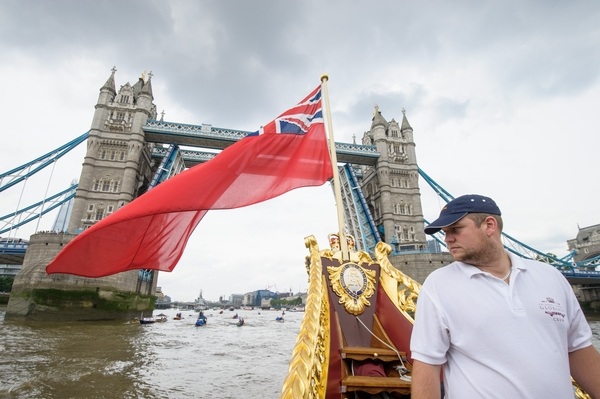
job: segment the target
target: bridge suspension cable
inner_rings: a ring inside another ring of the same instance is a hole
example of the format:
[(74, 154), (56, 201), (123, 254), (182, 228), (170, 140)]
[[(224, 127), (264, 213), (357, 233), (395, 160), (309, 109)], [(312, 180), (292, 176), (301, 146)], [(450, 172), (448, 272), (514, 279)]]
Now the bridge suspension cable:
[(356, 247), (369, 253), (374, 254), (376, 244), (381, 240), (380, 236), (367, 204), (365, 198), (359, 185), (355, 170), (351, 164), (347, 163), (339, 169), (340, 184), (342, 193), (342, 199), (345, 216), (346, 226), (350, 234), (354, 236)]
[[(0, 217), (0, 234), (3, 234), (16, 228), (24, 225), (40, 217), (53, 210), (74, 198), (78, 184), (72, 184), (70, 187), (43, 200), (12, 213)], [(25, 215), (25, 219), (21, 218)]]
[(86, 140), (90, 132), (88, 131), (75, 139), (65, 144), (50, 152), (7, 172), (0, 174), (0, 192), (1, 192), (23, 181), (32, 176), (41, 170), (52, 164), (73, 149)]
[[(503, 244), (506, 250), (519, 256), (524, 258), (536, 260), (548, 263), (562, 270), (572, 271), (575, 267), (594, 267), (600, 263), (600, 256), (583, 261), (577, 262), (573, 261), (574, 252), (572, 251), (564, 257), (560, 258), (553, 254), (549, 253), (545, 253), (530, 246), (518, 240), (505, 232), (501, 232)], [(419, 167), (419, 174), (440, 197), (447, 203), (455, 198), (449, 193)], [(443, 232), (432, 235), (436, 241), (445, 247), (447, 247), (442, 237)], [(424, 220), (425, 224), (429, 224), (428, 220)]]

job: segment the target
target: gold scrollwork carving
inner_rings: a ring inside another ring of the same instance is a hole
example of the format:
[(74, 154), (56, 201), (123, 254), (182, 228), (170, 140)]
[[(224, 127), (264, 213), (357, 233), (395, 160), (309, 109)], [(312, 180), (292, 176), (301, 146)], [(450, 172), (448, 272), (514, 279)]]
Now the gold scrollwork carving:
[(309, 278), (309, 284), (305, 311), (300, 330), (291, 358), (288, 373), (283, 385), (280, 399), (312, 399), (325, 398), (329, 360), (329, 305), (327, 299), (326, 282), (322, 273), (322, 265), (318, 246), (314, 236), (305, 237), (305, 246), (309, 248), (310, 254), (305, 261)]
[(413, 320), (412, 314), (415, 312), (417, 299), (420, 292), (421, 285), (417, 282), (393, 266), (387, 257), (391, 252), (391, 247), (387, 243), (380, 242), (376, 245), (375, 252), (376, 259), (381, 266), (382, 274), (382, 285), (390, 297), (394, 298), (394, 291), (398, 308), (408, 316), (409, 320)]
[(347, 312), (354, 315), (358, 315), (363, 313), (366, 306), (370, 306), (369, 298), (372, 296), (375, 290), (375, 281), (376, 271), (366, 269), (355, 263), (349, 262), (337, 267), (332, 266), (328, 267), (329, 279), (333, 290), (339, 298), (338, 302), (344, 306)]

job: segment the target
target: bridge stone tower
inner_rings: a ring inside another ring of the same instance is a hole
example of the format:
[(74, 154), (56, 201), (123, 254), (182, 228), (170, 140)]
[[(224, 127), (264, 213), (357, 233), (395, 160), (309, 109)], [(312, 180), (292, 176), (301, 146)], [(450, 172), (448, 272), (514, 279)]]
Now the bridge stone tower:
[(140, 77), (132, 87), (128, 82), (116, 93), (114, 77), (116, 71), (114, 67), (110, 76), (101, 88), (87, 143), (87, 149), (68, 227), (68, 231), (72, 233), (84, 230), (122, 206), (131, 201), (146, 190), (151, 179), (151, 160), (149, 148), (146, 144), (142, 127), (148, 119), (156, 119), (156, 107), (153, 103), (151, 75)]
[(568, 247), (570, 251), (575, 251), (574, 261), (578, 262), (595, 258), (600, 256), (600, 225), (594, 225), (578, 229), (577, 237), (567, 241)]
[(386, 121), (376, 105), (370, 130), (364, 133), (361, 144), (368, 145), (375, 145), (380, 156), (374, 167), (363, 166), (363, 175), (361, 183), (362, 190), (374, 220), (378, 227), (382, 240), (395, 247), (396, 252), (415, 251), (422, 251), (426, 249), (426, 239), (424, 231), (420, 192), (418, 183), (419, 177), (413, 130), (408, 121), (404, 109), (401, 125), (394, 120)]
[[(37, 320), (95, 320), (131, 318), (152, 310), (154, 304), (158, 273), (142, 270), (129, 271), (102, 278), (88, 278), (63, 274), (46, 275), (45, 268), (59, 251), (79, 233), (134, 199), (147, 190), (152, 177), (151, 145), (146, 143), (143, 128), (148, 119), (156, 119), (156, 107), (153, 102), (151, 75), (143, 76), (133, 85), (126, 83), (116, 92), (114, 76), (117, 69), (113, 68), (110, 77), (101, 88), (87, 142), (87, 148), (68, 226), (68, 231), (63, 233), (45, 232), (32, 235), (23, 263), (22, 271), (16, 276), (6, 312), (6, 318), (23, 318)], [(85, 269), (85, 259), (81, 259), (81, 267)]]

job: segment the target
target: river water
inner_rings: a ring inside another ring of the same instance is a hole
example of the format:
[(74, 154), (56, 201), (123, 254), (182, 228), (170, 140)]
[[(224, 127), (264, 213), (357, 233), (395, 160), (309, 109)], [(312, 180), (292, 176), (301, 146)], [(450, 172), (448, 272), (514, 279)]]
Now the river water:
[[(207, 310), (208, 322), (206, 326), (194, 327), (197, 313), (182, 310), (183, 320), (173, 320), (177, 310), (158, 310), (153, 314), (164, 313), (168, 315), (168, 322), (142, 325), (138, 322), (117, 322), (43, 323), (4, 321), (5, 307), (0, 307), (0, 398), (162, 398), (278, 398), (288, 369), (289, 361), (304, 312), (287, 312), (283, 324), (274, 320), (281, 312), (239, 310), (235, 312)], [(236, 312), (245, 319), (245, 326), (238, 327), (233, 316)]]
[[(274, 320), (281, 313), (273, 311), (241, 310), (234, 312), (207, 311), (208, 323), (202, 327), (194, 327), (197, 313), (183, 310), (183, 320), (173, 320), (176, 310), (157, 310), (168, 315), (168, 322), (142, 325), (137, 322), (116, 322), (44, 323), (4, 321), (6, 306), (0, 308), (0, 398), (41, 398), (45, 399), (90, 398), (170, 398), (278, 398), (288, 369), (289, 361), (304, 312), (287, 312), (283, 324)], [(588, 318), (594, 332), (594, 346), (600, 350), (600, 318)], [(236, 312), (245, 319), (245, 325), (239, 328), (232, 317)]]

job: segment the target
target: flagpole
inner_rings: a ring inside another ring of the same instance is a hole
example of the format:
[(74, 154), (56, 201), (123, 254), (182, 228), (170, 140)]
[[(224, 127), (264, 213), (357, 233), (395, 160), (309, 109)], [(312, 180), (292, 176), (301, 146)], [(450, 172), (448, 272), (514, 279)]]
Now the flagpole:
[(339, 238), (340, 248), (342, 255), (342, 260), (350, 260), (347, 241), (345, 231), (345, 222), (338, 167), (337, 164), (337, 157), (333, 133), (332, 122), (330, 111), (329, 99), (327, 87), (328, 75), (325, 74), (321, 76), (321, 83), (324, 102), (325, 113), (327, 122), (325, 126), (327, 132), (329, 143), (329, 149), (333, 173), (333, 182), (338, 221)]

